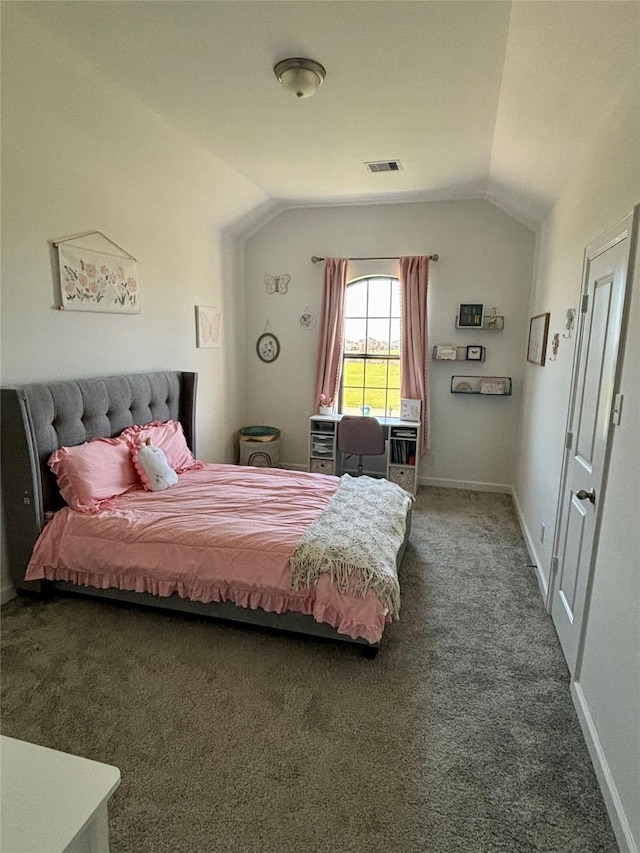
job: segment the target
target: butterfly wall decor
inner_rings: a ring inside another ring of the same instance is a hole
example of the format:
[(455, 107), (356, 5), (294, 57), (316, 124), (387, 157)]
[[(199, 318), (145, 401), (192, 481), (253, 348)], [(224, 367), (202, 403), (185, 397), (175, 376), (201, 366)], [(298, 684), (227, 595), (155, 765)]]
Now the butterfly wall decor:
[(207, 306), (196, 306), (196, 316), (197, 348), (214, 348), (220, 346), (221, 317), (221, 313), (218, 308)]
[(264, 280), (266, 285), (267, 293), (272, 294), (277, 293), (286, 294), (288, 290), (288, 285), (290, 281), (290, 275), (286, 274), (282, 274), (280, 275), (265, 275)]

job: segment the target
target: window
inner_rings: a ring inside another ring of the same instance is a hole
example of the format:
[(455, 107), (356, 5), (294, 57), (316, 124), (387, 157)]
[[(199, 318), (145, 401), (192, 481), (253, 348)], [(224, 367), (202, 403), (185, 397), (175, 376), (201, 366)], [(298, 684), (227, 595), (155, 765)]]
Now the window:
[(375, 416), (400, 416), (400, 322), (401, 312), (399, 279), (387, 276), (370, 276), (352, 281), (347, 286), (345, 304), (343, 366), (340, 394), (340, 412), (344, 414), (369, 414)]

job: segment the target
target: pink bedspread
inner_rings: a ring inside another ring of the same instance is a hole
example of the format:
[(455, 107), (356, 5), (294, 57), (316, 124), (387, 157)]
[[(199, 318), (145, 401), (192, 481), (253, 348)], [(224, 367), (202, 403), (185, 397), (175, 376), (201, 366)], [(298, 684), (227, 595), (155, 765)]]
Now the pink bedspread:
[(243, 607), (278, 612), (289, 610), (308, 614), (349, 636), (378, 642), (390, 617), (373, 590), (361, 597), (352, 592), (339, 593), (324, 573), (317, 584), (294, 593), (290, 588), (289, 561), (304, 530), (322, 511), (339, 485), (338, 477), (303, 474), (281, 470), (208, 464), (204, 469), (182, 473), (177, 486), (162, 492), (134, 491), (111, 500), (109, 507), (92, 516), (65, 508), (55, 514), (36, 543), (25, 578), (68, 581), (80, 585), (147, 592), (160, 596), (178, 595), (200, 602), (229, 600)]

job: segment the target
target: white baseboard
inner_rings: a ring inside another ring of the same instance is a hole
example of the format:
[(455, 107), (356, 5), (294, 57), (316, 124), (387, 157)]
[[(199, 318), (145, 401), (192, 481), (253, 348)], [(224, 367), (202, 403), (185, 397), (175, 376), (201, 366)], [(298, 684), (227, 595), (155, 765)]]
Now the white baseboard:
[(619, 796), (583, 692), (579, 683), (573, 681), (570, 688), (573, 702), (582, 731), (603, 796), (604, 800), (619, 847), (621, 853), (640, 853), (639, 849), (640, 839), (634, 839), (632, 831)]
[(542, 569), (542, 563), (537, 552), (533, 538), (524, 518), (524, 515), (514, 488), (512, 486), (511, 494), (525, 542), (532, 564), (535, 566), (536, 574), (541, 594), (545, 607), (547, 606), (548, 592), (548, 581)]
[(477, 481), (473, 481), (453, 480), (427, 477), (425, 478), (419, 478), (419, 485), (446, 488), (469, 490), (476, 491), (508, 494), (512, 494), (512, 487), (505, 484), (500, 484)]
[(17, 594), (14, 587), (8, 583), (0, 589), (0, 605), (3, 605), (12, 599), (15, 598)]

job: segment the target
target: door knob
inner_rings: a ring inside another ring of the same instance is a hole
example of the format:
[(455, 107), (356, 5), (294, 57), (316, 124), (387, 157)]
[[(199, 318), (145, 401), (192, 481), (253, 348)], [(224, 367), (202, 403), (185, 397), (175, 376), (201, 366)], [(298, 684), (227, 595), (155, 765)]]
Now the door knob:
[(576, 497), (581, 500), (588, 499), (591, 503), (595, 505), (596, 495), (595, 489), (592, 488), (588, 493), (584, 488), (576, 492)]

